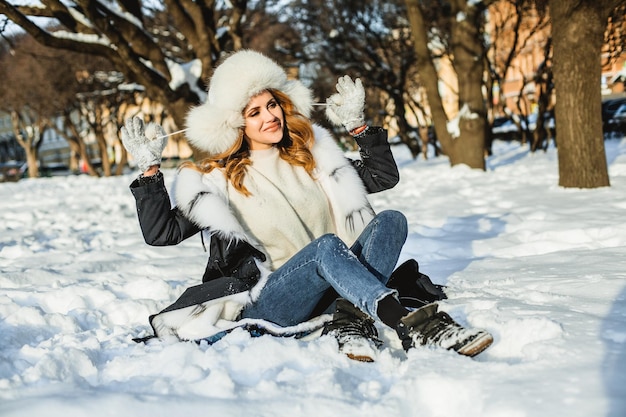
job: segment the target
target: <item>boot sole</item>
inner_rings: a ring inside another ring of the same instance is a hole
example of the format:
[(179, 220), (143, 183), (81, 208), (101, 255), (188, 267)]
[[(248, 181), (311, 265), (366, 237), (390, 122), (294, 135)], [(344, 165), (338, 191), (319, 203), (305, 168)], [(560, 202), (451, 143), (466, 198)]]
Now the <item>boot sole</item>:
[(375, 362), (374, 358), (376, 357), (376, 353), (378, 348), (369, 343), (365, 344), (347, 345), (340, 347), (339, 351), (344, 354), (350, 359), (357, 361), (364, 362)]
[(347, 353), (346, 355), (349, 359), (361, 362), (371, 363), (375, 361), (374, 360), (372, 357), (365, 355), (360, 355)]
[(457, 350), (459, 354), (470, 357), (473, 357), (479, 354), (488, 348), (493, 342), (493, 337), (488, 333), (483, 333), (466, 344)]

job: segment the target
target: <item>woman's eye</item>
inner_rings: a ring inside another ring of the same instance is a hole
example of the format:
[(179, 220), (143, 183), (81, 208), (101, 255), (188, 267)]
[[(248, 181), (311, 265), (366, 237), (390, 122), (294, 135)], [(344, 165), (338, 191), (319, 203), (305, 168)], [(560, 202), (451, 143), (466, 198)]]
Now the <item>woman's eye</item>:
[(268, 108), (273, 108), (277, 107), (278, 103), (277, 105), (277, 102), (273, 101), (269, 103), (268, 104)]

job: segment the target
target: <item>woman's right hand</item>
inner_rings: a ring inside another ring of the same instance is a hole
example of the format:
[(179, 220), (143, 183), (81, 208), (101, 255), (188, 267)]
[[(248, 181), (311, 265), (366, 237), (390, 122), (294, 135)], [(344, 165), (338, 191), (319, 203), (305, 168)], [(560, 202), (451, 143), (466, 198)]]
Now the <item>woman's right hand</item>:
[(143, 119), (135, 116), (127, 119), (125, 125), (121, 129), (121, 140), (128, 153), (132, 155), (136, 162), (138, 167), (145, 175), (156, 167), (157, 169), (161, 162), (162, 152), (167, 142), (167, 137), (163, 128), (159, 125), (155, 123), (151, 123), (144, 127)]
[(143, 171), (143, 177), (150, 177), (156, 175), (159, 170), (159, 165), (152, 165), (147, 168), (147, 169)]

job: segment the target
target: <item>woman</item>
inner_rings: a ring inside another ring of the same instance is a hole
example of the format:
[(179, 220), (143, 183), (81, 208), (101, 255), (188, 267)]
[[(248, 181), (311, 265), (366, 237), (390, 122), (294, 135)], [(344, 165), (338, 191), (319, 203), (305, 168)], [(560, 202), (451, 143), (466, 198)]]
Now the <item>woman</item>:
[[(209, 85), (207, 102), (190, 110), (187, 119), (188, 142), (210, 155), (198, 164), (183, 163), (174, 185), (176, 206), (172, 209), (159, 167), (165, 134), (158, 125), (144, 131), (141, 119), (130, 119), (122, 130), (122, 141), (144, 173), (131, 185), (144, 238), (151, 245), (173, 245), (201, 231), (210, 241), (210, 254), (202, 285), (190, 289), (176, 303), (150, 319), (157, 336), (174, 335), (182, 339), (208, 339), (218, 337), (231, 329), (243, 326), (276, 334), (306, 334), (325, 325), (323, 332), (336, 336), (341, 350), (356, 359), (371, 360), (371, 349), (378, 344), (374, 318), (395, 329), (405, 349), (420, 345), (442, 346), (472, 357), (488, 347), (493, 338), (485, 331), (463, 329), (433, 303), (411, 312), (398, 301), (396, 290), (385, 286), (394, 270), (407, 235), (406, 218), (396, 210), (374, 214), (365, 194), (392, 188), (398, 181), (398, 172), (383, 129), (364, 124), (364, 90), (360, 81), (344, 76), (338, 80), (337, 93), (326, 100), (328, 119), (347, 128), (360, 146), (361, 160), (348, 161), (327, 131), (308, 120), (312, 105), (311, 92), (300, 82), (287, 79), (285, 71), (273, 61), (260, 53), (247, 50), (232, 54), (217, 67)], [(313, 317), (325, 294), (334, 290), (339, 296), (332, 322), (325, 315)]]

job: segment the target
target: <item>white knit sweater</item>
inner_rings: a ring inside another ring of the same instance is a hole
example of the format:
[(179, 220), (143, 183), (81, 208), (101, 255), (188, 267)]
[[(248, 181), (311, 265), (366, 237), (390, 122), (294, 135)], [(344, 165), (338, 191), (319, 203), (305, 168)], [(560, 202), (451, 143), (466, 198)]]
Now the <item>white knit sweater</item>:
[(302, 248), (316, 238), (326, 233), (336, 233), (328, 199), (318, 182), (311, 178), (302, 167), (294, 166), (280, 158), (277, 148), (273, 147), (267, 150), (251, 152), (252, 165), (248, 169), (243, 184), (253, 195), (246, 197), (229, 185), (228, 194), (231, 208), (246, 232), (262, 245), (265, 252), (269, 255), (270, 269), (274, 270), (283, 264)]

